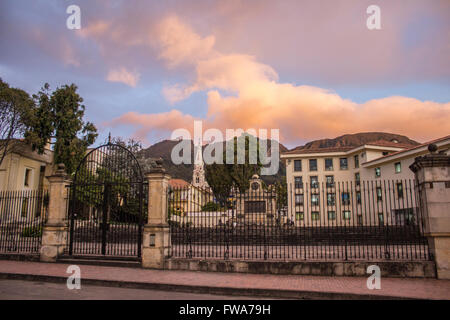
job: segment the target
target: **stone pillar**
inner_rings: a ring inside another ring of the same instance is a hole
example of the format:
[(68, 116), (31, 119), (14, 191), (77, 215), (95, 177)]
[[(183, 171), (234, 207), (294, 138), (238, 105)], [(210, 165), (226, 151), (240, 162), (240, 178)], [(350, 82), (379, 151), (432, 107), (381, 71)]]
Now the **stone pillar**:
[(44, 262), (56, 262), (58, 256), (62, 254), (67, 244), (67, 240), (68, 222), (66, 217), (68, 196), (68, 186), (70, 182), (67, 177), (64, 164), (58, 164), (55, 173), (51, 176), (47, 177), (50, 183), (49, 190), (49, 196), (48, 219), (43, 228), (42, 240), (42, 244), (40, 252), (40, 260)]
[(450, 156), (442, 154), (436, 154), (437, 146), (432, 144), (428, 148), (431, 154), (416, 158), (414, 163), (409, 168), (414, 172), (419, 188), (419, 198), (423, 216), (424, 234), (427, 236), (430, 249), (436, 264), (437, 277), (440, 279), (450, 279)]
[(162, 160), (156, 160), (156, 167), (151, 169), (146, 175), (149, 184), (148, 213), (148, 219), (147, 223), (144, 227), (142, 249), (142, 268), (164, 269), (166, 264), (166, 260), (169, 256), (169, 252), (171, 244), (170, 233), (167, 210), (167, 194), (170, 177), (162, 166)]

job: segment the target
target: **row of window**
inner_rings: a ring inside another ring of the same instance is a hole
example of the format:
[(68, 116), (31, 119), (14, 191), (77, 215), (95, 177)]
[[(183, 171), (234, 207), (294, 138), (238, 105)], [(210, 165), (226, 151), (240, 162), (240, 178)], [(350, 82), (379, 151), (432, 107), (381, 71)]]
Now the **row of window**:
[[(325, 158), (324, 161), (324, 167), (326, 171), (333, 171), (334, 169), (333, 158)], [(348, 158), (339, 158), (339, 166), (340, 170), (347, 170), (348, 168)], [(318, 165), (317, 159), (309, 159), (309, 171), (317, 171)], [(302, 160), (294, 160), (294, 171), (302, 171)], [(359, 168), (359, 156), (355, 154), (354, 159), (354, 164), (355, 168)]]
[[(342, 192), (341, 195), (341, 204), (344, 205), (350, 205), (350, 193), (348, 192)], [(330, 206), (334, 206), (336, 203), (336, 194), (334, 193), (327, 193), (327, 205)], [(314, 206), (318, 206), (320, 203), (320, 198), (319, 194), (311, 194), (311, 205)], [(295, 204), (298, 205), (303, 205), (304, 203), (304, 194), (296, 194), (295, 197)], [(356, 192), (357, 203), (361, 203), (361, 196), (360, 192)]]
[[(325, 178), (326, 186), (327, 188), (331, 188), (335, 186), (334, 176), (332, 175), (326, 175)], [(298, 176), (294, 177), (294, 188), (299, 189), (303, 188), (303, 177), (301, 176)], [(310, 184), (311, 188), (319, 188), (319, 185), (318, 176), (310, 176)], [(359, 173), (357, 173), (357, 177), (355, 173), (355, 176), (358, 183), (359, 181)]]
[[(325, 178), (326, 182), (326, 186), (327, 188), (334, 187), (334, 176), (332, 175), (326, 175)], [(295, 177), (294, 178), (294, 182), (295, 188), (303, 188), (303, 180), (302, 176), (297, 176)], [(311, 188), (317, 188), (319, 187), (318, 176), (310, 176), (310, 182)], [(355, 176), (355, 181), (357, 186), (360, 185), (360, 173), (356, 171)], [(401, 162), (395, 163), (395, 172), (400, 174), (401, 170), (401, 163), (399, 163)], [(377, 167), (376, 169), (375, 167), (375, 177), (380, 177), (381, 175), (381, 168)]]
[[(350, 205), (351, 201), (351, 197), (350, 192), (341, 192), (341, 205)], [(336, 203), (336, 194), (332, 192), (327, 192), (327, 206), (334, 206)], [(320, 203), (320, 195), (313, 193), (310, 195), (311, 201), (311, 206), (318, 206)], [(295, 205), (304, 205), (304, 194), (295, 194)], [(397, 198), (403, 198), (403, 184), (400, 182), (396, 184)], [(377, 201), (383, 201), (383, 191), (381, 187), (376, 187), (376, 197)], [(361, 192), (356, 190), (355, 196), (357, 204), (361, 204)]]
[[(342, 212), (342, 219), (345, 220), (351, 220), (352, 215), (350, 210), (345, 210), (343, 211)], [(312, 211), (311, 214), (311, 219), (312, 221), (316, 221), (320, 220), (320, 212), (316, 211)], [(297, 211), (295, 217), (297, 221), (303, 221), (304, 219), (304, 212), (300, 211)], [(327, 211), (328, 216), (328, 220), (336, 220), (336, 211)], [(379, 213), (378, 216), (378, 222), (383, 225), (384, 218), (383, 213)], [(357, 221), (359, 225), (362, 225), (363, 221), (362, 215), (357, 215)]]
[[(401, 173), (401, 162), (396, 162), (394, 165), (394, 170), (396, 174), (399, 173)], [(379, 167), (377, 167), (373, 170), (375, 170), (375, 177), (381, 177), (381, 168)]]
[[(324, 158), (324, 165), (325, 171), (333, 171), (334, 169), (333, 162), (333, 158)], [(339, 158), (339, 166), (340, 170), (348, 170), (348, 158)], [(317, 159), (309, 159), (309, 171), (317, 171), (318, 169), (317, 163)], [(294, 160), (294, 171), (298, 172), (302, 172), (302, 160)], [(401, 162), (394, 163), (395, 173), (401, 173)], [(375, 170), (375, 177), (381, 177), (381, 167), (376, 167)], [(354, 160), (355, 168), (359, 168), (359, 159), (358, 155), (355, 155)]]

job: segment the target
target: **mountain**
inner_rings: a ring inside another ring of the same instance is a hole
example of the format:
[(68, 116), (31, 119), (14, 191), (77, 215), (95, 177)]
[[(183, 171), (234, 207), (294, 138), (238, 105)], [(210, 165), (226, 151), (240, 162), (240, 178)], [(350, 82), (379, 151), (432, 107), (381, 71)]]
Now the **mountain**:
[[(163, 140), (139, 152), (139, 157), (146, 158), (163, 158), (163, 166), (171, 176), (173, 178), (182, 179), (188, 182), (192, 182), (192, 177), (194, 165), (193, 166), (194, 158), (194, 145), (191, 140), (191, 164), (185, 164), (175, 165), (171, 160), (171, 155), (172, 149), (180, 142), (176, 140)], [(268, 184), (283, 180), (285, 175), (285, 166), (280, 160), (278, 174), (271, 176), (262, 176), (262, 179)], [(279, 143), (279, 149), (280, 153), (288, 151), (286, 147)], [(267, 147), (270, 152), (271, 140), (268, 140)], [(205, 145), (203, 149), (207, 146)]]
[[(344, 147), (355, 147), (372, 142), (388, 141), (389, 142), (397, 141), (399, 146), (405, 147), (418, 145), (419, 143), (405, 136), (396, 134), (377, 132), (368, 132), (364, 133), (348, 134), (331, 139), (322, 139), (309, 142), (303, 146), (299, 146), (290, 150), (314, 149)], [(145, 158), (163, 158), (163, 166), (173, 178), (183, 179), (188, 182), (192, 182), (193, 164), (184, 164), (176, 165), (171, 162), (171, 155), (172, 149), (180, 142), (175, 140), (164, 140), (153, 145), (146, 149), (140, 150), (139, 156)], [(286, 169), (284, 164), (281, 160), (279, 163), (279, 170), (277, 174), (273, 176), (262, 176), (262, 179), (268, 184), (273, 184), (274, 182), (284, 180)], [(194, 163), (194, 146), (191, 140), (191, 163)], [(289, 150), (283, 145), (279, 143), (279, 148), (280, 154)], [(268, 150), (270, 150), (271, 140), (268, 140)]]
[(164, 140), (140, 151), (138, 156), (145, 158), (163, 158), (163, 166), (171, 176), (173, 178), (182, 179), (188, 182), (191, 182), (192, 178), (194, 156), (193, 154), (194, 146), (191, 140), (191, 148), (192, 152), (191, 157), (191, 164), (185, 164), (175, 165), (171, 160), (171, 155), (172, 149), (180, 142), (175, 140)]
[(349, 134), (344, 135), (331, 139), (323, 139), (312, 141), (307, 143), (303, 146), (299, 146), (292, 149), (290, 151), (296, 150), (313, 149), (331, 148), (342, 147), (357, 147), (364, 144), (372, 143), (381, 141), (385, 141), (392, 142), (397, 141), (397, 143), (403, 147), (410, 146), (415, 146), (421, 143), (412, 140), (405, 136), (397, 134), (378, 132), (367, 132), (363, 133)]

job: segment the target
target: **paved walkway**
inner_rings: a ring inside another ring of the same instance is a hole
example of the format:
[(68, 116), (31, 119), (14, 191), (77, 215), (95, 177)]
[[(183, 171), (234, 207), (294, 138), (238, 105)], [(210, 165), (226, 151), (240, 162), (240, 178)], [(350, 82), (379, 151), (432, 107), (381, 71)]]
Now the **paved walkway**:
[[(443, 299), (450, 300), (450, 280), (390, 278), (381, 278), (381, 290), (369, 290), (366, 285), (367, 277), (337, 277), (253, 274), (180, 271), (149, 270), (136, 268), (113, 267), (86, 265), (80, 265), (81, 271), (81, 283), (95, 285), (116, 286), (143, 289), (172, 290), (183, 292), (208, 293), (227, 295), (268, 296), (286, 298), (308, 298), (319, 299), (352, 298), (365, 299), (390, 298)], [(0, 278), (38, 280), (36, 281), (65, 282), (68, 276), (66, 271), (69, 264), (30, 262), (0, 260)]]

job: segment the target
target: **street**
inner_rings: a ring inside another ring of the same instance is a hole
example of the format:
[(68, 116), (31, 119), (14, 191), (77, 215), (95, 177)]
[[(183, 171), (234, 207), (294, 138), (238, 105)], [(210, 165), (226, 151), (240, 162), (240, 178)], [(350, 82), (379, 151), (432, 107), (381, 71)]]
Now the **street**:
[(170, 292), (154, 290), (135, 289), (125, 288), (96, 286), (90, 285), (81, 285), (81, 290), (69, 290), (64, 283), (54, 283), (18, 280), (6, 280), (0, 279), (0, 300), (33, 300), (37, 299), (48, 300), (101, 300), (105, 299), (110, 300), (220, 300), (243, 299), (260, 299), (262, 298), (250, 297), (226, 296), (177, 292)]

